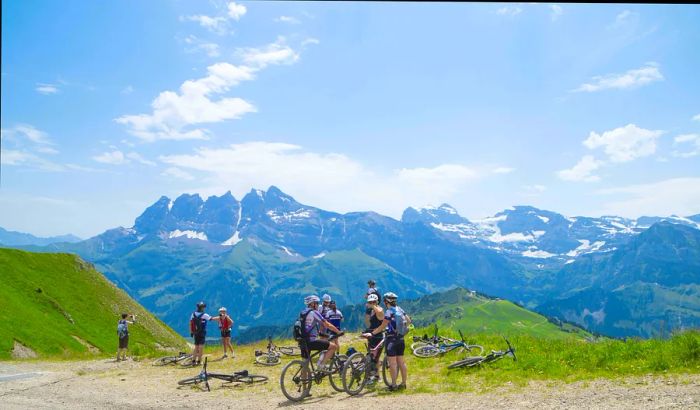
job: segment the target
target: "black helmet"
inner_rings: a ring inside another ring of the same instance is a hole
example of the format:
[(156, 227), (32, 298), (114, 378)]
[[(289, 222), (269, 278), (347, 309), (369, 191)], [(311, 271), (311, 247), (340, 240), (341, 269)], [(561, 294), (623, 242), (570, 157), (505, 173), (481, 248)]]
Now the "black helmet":
[(198, 307), (196, 308), (201, 308), (206, 307), (206, 306), (205, 302), (201, 301), (199, 302), (198, 302), (196, 306)]
[(375, 280), (371, 279), (367, 281), (368, 285), (372, 286), (376, 285), (376, 284)]

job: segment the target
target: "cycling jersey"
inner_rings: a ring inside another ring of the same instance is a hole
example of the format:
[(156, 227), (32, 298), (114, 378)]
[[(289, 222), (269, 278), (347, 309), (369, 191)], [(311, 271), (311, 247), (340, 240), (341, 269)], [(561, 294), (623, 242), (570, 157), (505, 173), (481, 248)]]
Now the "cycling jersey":
[(336, 310), (328, 309), (325, 314), (325, 319), (332, 324), (337, 328), (340, 330), (341, 327), (340, 324), (343, 319), (343, 316), (341, 311), (337, 309)]
[(388, 336), (397, 336), (397, 330), (396, 315), (398, 310), (405, 315), (405, 314), (401, 308), (397, 306), (392, 306), (386, 310), (384, 316), (384, 320), (390, 321), (386, 329)]
[(307, 308), (300, 313), (300, 317), (306, 315), (305, 324), (304, 322), (306, 336), (308, 334), (308, 340), (311, 341), (317, 340), (319, 332), (319, 328), (322, 323), (324, 319), (321, 315), (318, 310)]

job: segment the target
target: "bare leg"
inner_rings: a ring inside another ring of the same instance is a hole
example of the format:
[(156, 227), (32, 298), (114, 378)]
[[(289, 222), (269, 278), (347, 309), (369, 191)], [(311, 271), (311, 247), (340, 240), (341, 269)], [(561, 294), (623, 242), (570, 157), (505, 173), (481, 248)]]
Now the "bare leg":
[(390, 366), (391, 385), (394, 386), (396, 385), (396, 381), (398, 373), (397, 362), (397, 357), (395, 356), (389, 356), (388, 358), (389, 368)]
[(330, 343), (328, 349), (321, 362), (321, 366), (325, 366), (329, 359), (333, 357), (336, 350), (336, 346), (332, 343)]
[(407, 381), (407, 366), (403, 356), (398, 356), (397, 359), (397, 364), (399, 368), (401, 375), (401, 384), (405, 385)]

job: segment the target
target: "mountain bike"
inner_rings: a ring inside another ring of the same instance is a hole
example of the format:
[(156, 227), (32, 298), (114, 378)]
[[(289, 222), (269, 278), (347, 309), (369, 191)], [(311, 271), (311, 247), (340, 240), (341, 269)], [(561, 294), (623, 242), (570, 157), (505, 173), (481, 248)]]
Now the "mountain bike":
[(267, 353), (257, 350), (255, 352), (255, 362), (262, 365), (273, 366), (281, 363), (281, 354), (292, 356), (300, 355), (301, 351), (298, 347), (284, 346), (279, 347), (274, 344), (271, 337), (268, 337)]
[(192, 353), (180, 352), (177, 354), (179, 355), (161, 357), (153, 362), (152, 365), (157, 366), (163, 366), (171, 364), (174, 364), (186, 361), (191, 361), (192, 357)]
[(248, 384), (263, 382), (269, 379), (265, 376), (251, 374), (246, 370), (235, 372), (231, 374), (209, 373), (207, 370), (207, 358), (205, 358), (203, 368), (197, 376), (178, 381), (178, 385), (197, 385), (203, 382), (208, 392), (210, 390), (209, 379), (219, 379), (231, 383), (236, 382)]
[(412, 351), (413, 351), (420, 347), (430, 345), (437, 346), (442, 342), (446, 343), (457, 342), (456, 340), (444, 337), (438, 335), (438, 329), (437, 324), (434, 324), (434, 332), (433, 336), (429, 337), (425, 333), (422, 337), (420, 336), (413, 336), (413, 342), (410, 347)]
[(444, 354), (456, 349), (463, 351), (465, 350), (471, 353), (474, 350), (479, 350), (479, 355), (483, 354), (484, 349), (483, 346), (467, 344), (460, 329), (459, 332), (461, 341), (445, 341), (441, 342), (437, 345), (426, 345), (416, 348), (413, 352), (415, 356), (423, 358), (433, 357)]
[[(318, 351), (310, 354), (306, 346), (306, 342), (302, 341), (300, 348), (307, 353), (306, 358), (294, 360), (287, 364), (283, 369), (280, 378), (280, 386), (283, 394), (291, 401), (297, 402), (302, 400), (310, 394), (312, 383), (320, 384), (327, 377), (333, 389), (339, 392), (345, 391), (340, 380), (338, 380), (340, 372), (347, 360), (347, 356), (341, 354), (335, 353), (328, 363), (329, 367), (328, 370), (315, 369), (315, 364), (316, 360), (321, 354), (325, 354), (328, 351)], [(331, 341), (345, 334), (342, 332), (336, 335), (331, 335), (328, 340)]]
[(507, 339), (504, 336), (504, 339), (508, 345), (508, 349), (503, 351), (498, 351), (492, 350), (488, 355), (484, 356), (481, 355), (477, 356), (470, 356), (458, 361), (448, 365), (448, 369), (453, 369), (461, 367), (471, 367), (479, 365), (483, 363), (493, 362), (502, 358), (508, 355), (512, 356), (514, 361), (517, 361), (517, 358), (515, 354), (515, 350)]
[(387, 376), (389, 369), (387, 354), (383, 346), (386, 340), (385, 332), (381, 341), (374, 348), (370, 348), (368, 339), (366, 344), (367, 350), (367, 355), (361, 352), (357, 352), (349, 356), (341, 371), (341, 378), (344, 389), (350, 395), (356, 395), (360, 393), (368, 383), (377, 380), (379, 371), (377, 361), (379, 355), (383, 352), (383, 358), (380, 365), (381, 367), (382, 378), (386, 386), (391, 386)]

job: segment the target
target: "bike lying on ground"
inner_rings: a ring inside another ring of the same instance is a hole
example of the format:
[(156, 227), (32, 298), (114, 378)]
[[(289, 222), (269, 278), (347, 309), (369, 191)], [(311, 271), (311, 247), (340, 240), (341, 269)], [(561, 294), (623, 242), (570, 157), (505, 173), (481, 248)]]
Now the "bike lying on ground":
[(457, 342), (456, 340), (444, 337), (438, 335), (438, 329), (437, 324), (434, 324), (434, 332), (433, 336), (429, 337), (425, 333), (422, 337), (418, 336), (413, 336), (413, 342), (410, 347), (412, 351), (413, 351), (420, 347), (430, 345), (436, 346), (442, 343)]
[(255, 352), (255, 362), (262, 365), (273, 366), (281, 363), (281, 354), (292, 356), (297, 356), (301, 354), (301, 350), (297, 347), (291, 346), (283, 346), (279, 347), (274, 344), (271, 337), (268, 337), (267, 353), (257, 350)]
[(465, 350), (471, 353), (472, 351), (477, 350), (479, 351), (478, 355), (482, 355), (484, 350), (483, 346), (467, 344), (460, 329), (459, 332), (461, 341), (443, 341), (436, 345), (429, 344), (417, 347), (413, 352), (416, 357), (424, 358), (433, 357), (444, 354), (456, 349), (459, 349), (460, 352)]
[(471, 367), (479, 365), (483, 363), (493, 362), (502, 358), (508, 355), (512, 356), (514, 361), (517, 361), (517, 358), (515, 354), (515, 350), (507, 339), (504, 336), (504, 339), (508, 345), (508, 349), (504, 351), (496, 351), (492, 350), (488, 355), (484, 356), (481, 355), (477, 356), (470, 356), (458, 361), (448, 365), (448, 369), (452, 369), (462, 367)]
[[(280, 386), (283, 393), (290, 401), (298, 402), (302, 400), (310, 394), (312, 383), (320, 384), (322, 380), (327, 377), (333, 389), (339, 392), (345, 391), (339, 378), (339, 374), (347, 359), (347, 356), (336, 353), (328, 362), (329, 370), (315, 369), (315, 363), (322, 354), (326, 354), (327, 351), (318, 351), (310, 354), (306, 346), (306, 342), (302, 341), (300, 348), (306, 351), (306, 358), (294, 360), (287, 364), (283, 369), (280, 378)], [(345, 334), (342, 332), (336, 335), (331, 335), (328, 340), (331, 341)]]
[(250, 384), (267, 381), (268, 379), (266, 376), (250, 374), (247, 370), (240, 371), (229, 374), (211, 373), (207, 371), (207, 358), (205, 358), (203, 368), (197, 376), (181, 380), (177, 383), (180, 385), (197, 385), (202, 382), (206, 387), (207, 391), (210, 391), (209, 379), (218, 379), (223, 380), (229, 383), (237, 382), (241, 383)]
[[(386, 386), (391, 386), (388, 378), (389, 366), (386, 351), (383, 347), (386, 340), (386, 334), (383, 334), (382, 340), (373, 348), (369, 348), (369, 340), (367, 340), (367, 355), (361, 352), (357, 352), (349, 356), (341, 371), (341, 378), (344, 390), (350, 395), (358, 395), (368, 384), (377, 382), (379, 377), (378, 374), (380, 370), (377, 366), (381, 367), (382, 378)], [(383, 352), (384, 353), (381, 362), (378, 361), (379, 355)]]
[(184, 352), (179, 352), (178, 355), (161, 357), (153, 362), (152, 365), (157, 366), (162, 366), (179, 363), (183, 364), (188, 361), (191, 365), (192, 355), (193, 354)]

